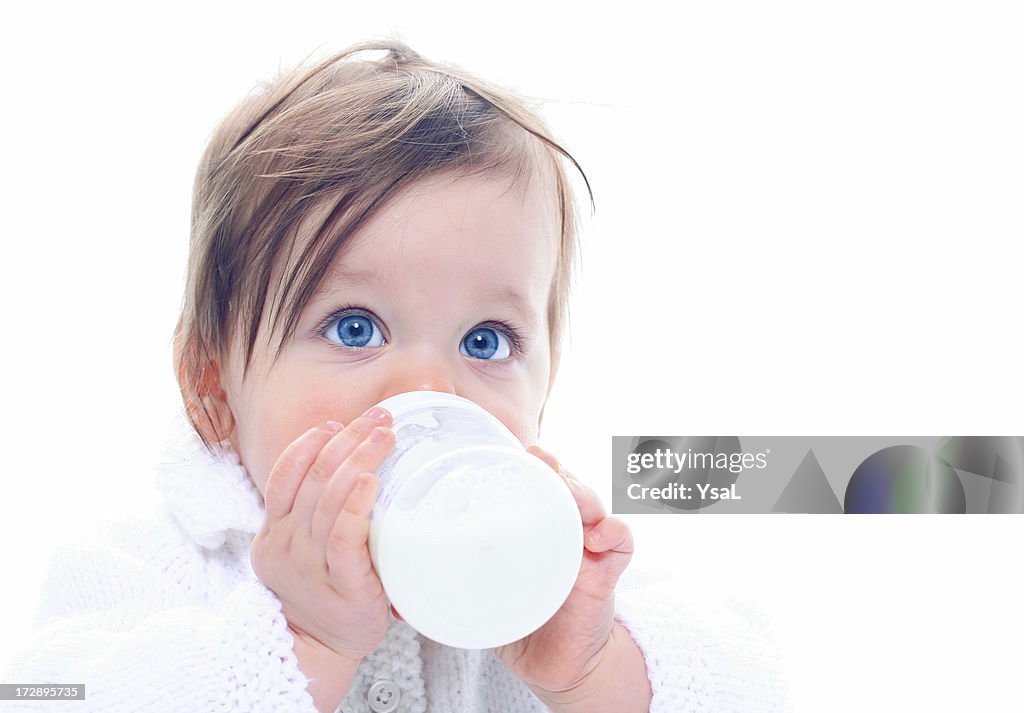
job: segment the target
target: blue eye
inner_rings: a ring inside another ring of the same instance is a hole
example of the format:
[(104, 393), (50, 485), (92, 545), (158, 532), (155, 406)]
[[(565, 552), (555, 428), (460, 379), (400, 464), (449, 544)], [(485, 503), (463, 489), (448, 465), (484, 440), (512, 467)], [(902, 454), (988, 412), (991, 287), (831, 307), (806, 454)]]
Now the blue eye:
[(486, 327), (480, 327), (471, 331), (462, 341), (460, 347), (460, 352), (464, 355), (483, 360), (500, 360), (508, 358), (511, 352), (508, 338), (496, 330)]
[(326, 337), (336, 336), (344, 346), (356, 348), (363, 347), (378, 347), (383, 345), (383, 334), (372, 319), (362, 314), (348, 314), (331, 323), (327, 329)]

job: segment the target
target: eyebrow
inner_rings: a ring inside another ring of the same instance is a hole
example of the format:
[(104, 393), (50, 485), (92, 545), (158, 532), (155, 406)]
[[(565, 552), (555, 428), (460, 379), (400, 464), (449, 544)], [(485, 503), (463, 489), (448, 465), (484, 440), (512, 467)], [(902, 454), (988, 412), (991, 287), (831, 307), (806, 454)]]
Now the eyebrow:
[[(335, 280), (346, 286), (360, 286), (379, 285), (381, 280), (378, 274), (370, 271), (346, 268), (342, 267), (329, 270), (327, 274), (311, 298), (310, 303), (316, 303), (327, 300), (329, 296), (333, 291), (329, 285)], [(522, 321), (525, 328), (535, 330), (538, 326), (538, 317), (528, 306), (526, 301), (518, 291), (511, 287), (492, 287), (481, 295), (481, 301), (488, 299), (508, 305)]]

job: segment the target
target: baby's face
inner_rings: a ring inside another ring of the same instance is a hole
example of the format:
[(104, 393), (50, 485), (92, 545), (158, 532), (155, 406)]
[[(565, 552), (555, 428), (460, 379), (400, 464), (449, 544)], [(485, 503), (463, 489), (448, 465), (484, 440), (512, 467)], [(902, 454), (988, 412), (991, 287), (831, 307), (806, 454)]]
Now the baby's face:
[(223, 371), (223, 383), (236, 425), (229, 439), (262, 494), (274, 463), (287, 446), (308, 429), (331, 418), (347, 425), (375, 403), (411, 389), (450, 392), (476, 402), (498, 417), (526, 446), (535, 443), (549, 382), (550, 351), (547, 309), (549, 290), (555, 269), (560, 230), (551, 193), (541, 193), (543, 181), (516, 182), (503, 177), (454, 178), (443, 176), (422, 180), (377, 213), (341, 251), (321, 285), (320, 292), (308, 303), (278, 362), (270, 367), (269, 326), (266, 307), (250, 371), (242, 382), (242, 353), (237, 343)]

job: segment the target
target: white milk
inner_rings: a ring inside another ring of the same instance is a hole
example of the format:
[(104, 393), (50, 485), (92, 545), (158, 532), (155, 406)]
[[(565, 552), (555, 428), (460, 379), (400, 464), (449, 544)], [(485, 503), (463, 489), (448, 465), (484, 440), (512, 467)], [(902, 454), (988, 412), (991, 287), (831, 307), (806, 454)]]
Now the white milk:
[(456, 648), (487, 649), (516, 641), (541, 627), (563, 604), (576, 580), (582, 560), (583, 542), (581, 518), (575, 500), (560, 476), (538, 458), (526, 452), (519, 440), (492, 414), (468, 399), (440, 392), (418, 391), (396, 395), (378, 404), (393, 414), (396, 447), (377, 472), (381, 485), (371, 518), (369, 550), (389, 600), (409, 625), (428, 638)]

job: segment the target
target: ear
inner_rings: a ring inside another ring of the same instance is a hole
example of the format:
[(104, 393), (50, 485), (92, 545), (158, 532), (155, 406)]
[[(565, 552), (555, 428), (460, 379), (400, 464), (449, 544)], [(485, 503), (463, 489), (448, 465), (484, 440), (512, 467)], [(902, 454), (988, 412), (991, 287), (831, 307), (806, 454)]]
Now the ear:
[(205, 349), (200, 348), (197, 337), (185, 337), (179, 321), (174, 340), (174, 365), (180, 392), (190, 418), (203, 438), (210, 443), (219, 443), (230, 438), (235, 426), (235, 420), (229, 405), (221, 374), (221, 369), (216, 359), (208, 357)]

